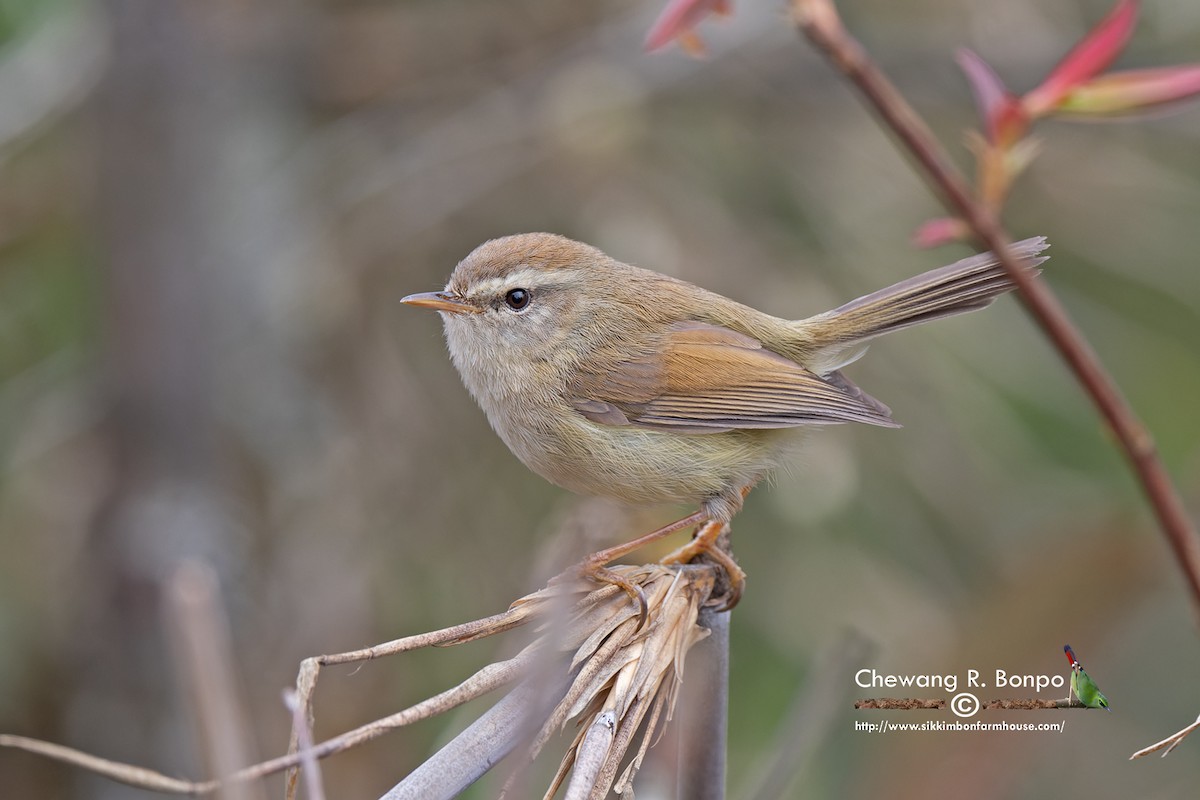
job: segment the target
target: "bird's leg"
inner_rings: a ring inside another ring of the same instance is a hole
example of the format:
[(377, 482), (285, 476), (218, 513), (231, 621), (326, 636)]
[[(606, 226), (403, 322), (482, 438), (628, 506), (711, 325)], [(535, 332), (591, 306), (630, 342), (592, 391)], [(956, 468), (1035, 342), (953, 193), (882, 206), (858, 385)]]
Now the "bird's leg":
[[(722, 533), (728, 530), (728, 523), (715, 521), (713, 511), (707, 502), (700, 510), (627, 542), (592, 553), (567, 573), (618, 586), (639, 605), (641, 624), (645, 624), (648, 614), (648, 604), (642, 590), (606, 567), (611, 562), (682, 529), (695, 525), (700, 526), (690, 543), (664, 559), (660, 563), (686, 563), (702, 553), (707, 554), (727, 572), (732, 586), (730, 600), (722, 610), (732, 608), (740, 598), (746, 575), (728, 553), (715, 544)], [(731, 502), (726, 501), (726, 516), (730, 516), (738, 510), (757, 480), (740, 489)]]
[(613, 561), (680, 530), (704, 522), (707, 518), (707, 512), (700, 510), (689, 515), (627, 542), (592, 553), (564, 575), (578, 576), (618, 586), (629, 595), (639, 608), (639, 628), (646, 623), (648, 615), (648, 605), (644, 592), (638, 587), (611, 570), (607, 569), (607, 565)]
[(627, 542), (595, 552), (585, 558), (580, 566), (588, 570), (607, 565), (613, 561), (680, 530), (691, 526), (700, 524), (708, 519), (708, 513), (702, 509)]
[(759, 480), (755, 479), (734, 493), (719, 495), (710, 498), (703, 507), (708, 513), (706, 522), (698, 528), (691, 541), (659, 562), (665, 564), (686, 564), (703, 555), (724, 569), (731, 587), (726, 601), (719, 611), (731, 610), (739, 601), (744, 588), (745, 574), (733, 558), (728, 549), (729, 520), (740, 510), (745, 499)]

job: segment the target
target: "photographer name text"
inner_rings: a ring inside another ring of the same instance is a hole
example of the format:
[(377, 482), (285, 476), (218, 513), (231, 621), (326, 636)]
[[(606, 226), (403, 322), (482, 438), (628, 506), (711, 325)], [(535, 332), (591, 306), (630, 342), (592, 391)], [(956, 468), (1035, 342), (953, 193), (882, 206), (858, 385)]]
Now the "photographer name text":
[[(960, 675), (952, 673), (944, 674), (893, 674), (881, 672), (873, 668), (862, 668), (855, 673), (855, 683), (859, 688), (892, 689), (901, 688), (942, 689), (952, 694), (957, 692), (960, 684)], [(1067, 681), (1062, 675), (1028, 674), (1019, 674), (1000, 669), (991, 670), (986, 673), (977, 669), (967, 669), (965, 675), (964, 688), (989, 688), (989, 683), (981, 679), (986, 675), (991, 680), (990, 687), (997, 688), (1032, 690), (1039, 693), (1048, 689), (1064, 689)]]

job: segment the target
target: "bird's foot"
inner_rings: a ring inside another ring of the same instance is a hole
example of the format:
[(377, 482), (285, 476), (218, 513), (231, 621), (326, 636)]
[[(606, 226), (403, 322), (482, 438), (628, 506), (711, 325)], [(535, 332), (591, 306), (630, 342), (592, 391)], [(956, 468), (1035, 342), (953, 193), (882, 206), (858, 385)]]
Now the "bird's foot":
[(631, 582), (615, 571), (608, 568), (601, 563), (597, 563), (589, 558), (568, 573), (573, 572), (579, 577), (584, 578), (597, 582), (616, 586), (626, 593), (638, 608), (638, 625), (636, 630), (640, 630), (647, 623), (649, 610), (647, 598), (642, 588), (636, 584)]
[(648, 605), (644, 592), (637, 586), (606, 566), (613, 561), (680, 530), (704, 522), (706, 512), (698, 511), (692, 514), (670, 523), (654, 531), (621, 544), (592, 553), (579, 563), (566, 571), (554, 581), (574, 579), (586, 579), (617, 586), (632, 598), (639, 608), (639, 630), (648, 620)]
[(728, 586), (723, 604), (716, 611), (730, 611), (740, 601), (744, 588), (746, 575), (725, 546), (729, 529), (728, 523), (710, 520), (701, 526), (691, 541), (661, 560), (661, 564), (683, 564), (690, 563), (699, 558), (706, 558), (722, 568), (727, 576)]

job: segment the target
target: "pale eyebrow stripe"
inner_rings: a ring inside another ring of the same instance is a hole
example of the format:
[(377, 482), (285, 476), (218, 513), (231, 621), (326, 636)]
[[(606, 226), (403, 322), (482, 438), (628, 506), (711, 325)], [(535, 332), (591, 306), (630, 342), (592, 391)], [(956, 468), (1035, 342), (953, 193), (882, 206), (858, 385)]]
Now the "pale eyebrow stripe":
[(502, 289), (521, 288), (532, 290), (551, 284), (557, 284), (574, 276), (579, 271), (572, 269), (556, 270), (552, 273), (530, 268), (525, 268), (514, 271), (503, 277), (489, 278), (476, 285), (473, 293), (485, 295), (498, 294)]

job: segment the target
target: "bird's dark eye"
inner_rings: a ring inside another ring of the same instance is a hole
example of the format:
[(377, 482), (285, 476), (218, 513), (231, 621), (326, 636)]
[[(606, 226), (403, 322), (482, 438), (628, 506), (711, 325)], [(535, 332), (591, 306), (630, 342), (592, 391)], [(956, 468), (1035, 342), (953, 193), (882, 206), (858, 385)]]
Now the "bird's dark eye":
[(531, 296), (528, 290), (520, 288), (515, 288), (508, 291), (505, 296), (505, 302), (508, 307), (515, 311), (520, 311), (526, 308), (530, 302)]

